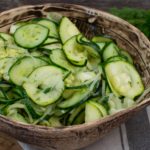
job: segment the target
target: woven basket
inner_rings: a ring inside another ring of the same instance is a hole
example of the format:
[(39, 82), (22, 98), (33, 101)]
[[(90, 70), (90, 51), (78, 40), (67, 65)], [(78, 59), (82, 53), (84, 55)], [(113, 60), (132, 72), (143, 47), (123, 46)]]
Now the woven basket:
[[(105, 34), (109, 35), (115, 39), (117, 43), (120, 47), (125, 49), (131, 54), (133, 58), (137, 68), (142, 77), (144, 83), (146, 87), (150, 86), (150, 43), (148, 39), (137, 29), (125, 21), (107, 13), (98, 10), (76, 5), (66, 4), (56, 4), (48, 4), (31, 6), (27, 6), (21, 7), (4, 12), (0, 14), (0, 31), (8, 31), (11, 24), (17, 21), (22, 20), (26, 20), (37, 17), (44, 17), (47, 13), (52, 12), (58, 12), (72, 19), (72, 20), (87, 37), (90, 37), (97, 34)], [(52, 128), (40, 126), (29, 125), (25, 125), (14, 122), (3, 116), (0, 116), (0, 131), (10, 135), (23, 142), (39, 146), (44, 147), (43, 149), (47, 149), (52, 150), (56, 149), (63, 150), (67, 150), (78, 149), (86, 146), (98, 140), (113, 128), (119, 125), (124, 122), (130, 117), (138, 111), (144, 107), (150, 104), (150, 97), (148, 94), (143, 101), (136, 106), (120, 112), (114, 115), (109, 116), (101, 120), (95, 122), (72, 126), (60, 128)]]

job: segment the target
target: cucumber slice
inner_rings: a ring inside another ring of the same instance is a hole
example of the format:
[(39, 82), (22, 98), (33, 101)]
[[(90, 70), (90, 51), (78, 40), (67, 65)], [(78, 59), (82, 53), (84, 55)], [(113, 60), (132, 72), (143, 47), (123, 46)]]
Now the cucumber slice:
[(87, 88), (83, 88), (85, 89), (82, 89), (79, 91), (76, 92), (72, 95), (73, 96), (68, 99), (58, 104), (58, 107), (63, 109), (67, 109), (68, 108), (73, 107), (78, 104), (81, 103), (85, 102), (89, 97), (90, 96), (89, 91)]
[(14, 49), (13, 47), (11, 48), (7, 47), (6, 49), (1, 49), (0, 52), (0, 58), (13, 57), (20, 57), (26, 55), (28, 55), (29, 54), (27, 50), (20, 48), (14, 46)]
[(16, 62), (17, 59), (15, 58), (4, 58), (0, 59), (0, 77), (5, 79), (7, 82), (9, 79), (9, 75), (8, 74), (9, 70), (13, 64), (15, 62)]
[(49, 121), (51, 127), (61, 127), (62, 125), (60, 121), (60, 118), (59, 118), (55, 116), (54, 116), (50, 118)]
[(58, 12), (49, 12), (46, 17), (51, 20), (59, 24), (62, 18), (62, 14), (61, 14)]
[(102, 118), (102, 115), (98, 108), (89, 101), (87, 103), (86, 101), (85, 110), (85, 121), (86, 123), (96, 121)]
[(90, 103), (94, 105), (93, 106), (97, 107), (100, 112), (102, 116), (102, 117), (106, 117), (107, 116), (107, 112), (103, 105), (100, 104), (91, 100)]
[(85, 66), (87, 61), (87, 52), (86, 52), (84, 47), (76, 42), (76, 36), (73, 37), (66, 42), (63, 46), (63, 49), (66, 56), (69, 61), (73, 64), (79, 66)]
[(107, 95), (111, 93), (111, 91), (108, 85), (107, 84), (105, 91), (105, 95)]
[(52, 64), (51, 59), (50, 61), (49, 57), (45, 56), (38, 56), (38, 58), (43, 60), (44, 61), (48, 63), (46, 64)]
[(104, 46), (105, 48), (106, 43), (97, 43), (99, 42), (95, 43), (98, 45), (101, 51), (103, 51)]
[(36, 50), (34, 51), (33, 51), (29, 54), (34, 57), (39, 57), (45, 55), (41, 52)]
[(59, 32), (62, 43), (64, 43), (69, 39), (74, 36), (79, 34), (80, 32), (76, 26), (74, 26), (76, 25), (72, 23), (69, 19), (70, 18), (64, 17), (63, 17), (60, 23)]
[[(64, 99), (67, 99), (71, 97), (77, 90), (75, 89), (65, 89), (62, 96)], [(78, 88), (78, 90), (79, 90), (79, 89)]]
[(109, 43), (105, 48), (103, 51), (103, 52), (102, 56), (104, 61), (105, 61), (109, 58), (112, 57), (120, 55), (119, 54), (119, 48), (113, 43)]
[(49, 51), (56, 49), (62, 49), (62, 44), (60, 43), (50, 43), (52, 44), (45, 45), (39, 48), (39, 49)]
[(49, 33), (49, 29), (41, 25), (37, 24), (27, 24), (25, 25), (24, 25), (18, 28), (14, 34), (14, 38), (16, 43), (17, 44), (22, 47), (27, 48), (29, 49), (34, 48), (42, 44), (47, 38)]
[(21, 22), (17, 22), (11, 25), (10, 30), (10, 34), (14, 34), (17, 29), (22, 26), (26, 24), (27, 24), (27, 22), (19, 21)]
[(99, 57), (100, 55), (99, 56), (100, 49), (99, 48), (94, 42), (90, 41), (85, 37), (81, 34), (79, 34), (79, 36), (78, 34), (76, 38), (77, 42), (78, 43), (84, 46), (84, 47), (87, 51), (89, 55), (95, 57)]
[(17, 113), (14, 113), (10, 115), (6, 116), (9, 118), (13, 120), (13, 121), (17, 121), (17, 122), (25, 124), (29, 124), (27, 120), (20, 114), (16, 112)]
[(6, 79), (4, 80), (9, 81), (10, 77), (9, 76), (9, 71), (11, 67), (17, 60), (16, 58), (9, 58), (8, 61), (7, 61), (3, 71), (4, 71), (3, 74), (3, 79)]
[(126, 97), (125, 96), (124, 101), (122, 105), (124, 109), (134, 106), (136, 104), (134, 100)]
[(50, 57), (51, 61), (55, 64), (64, 69), (69, 70), (73, 72), (75, 70), (75, 66), (72, 65), (67, 59), (62, 49), (56, 49), (52, 51), (51, 50)]
[(109, 114), (113, 114), (118, 112), (122, 110), (123, 110), (123, 108), (122, 104), (121, 99), (120, 99), (116, 96), (114, 94), (110, 94), (109, 97), (108, 103), (109, 109)]
[(54, 115), (58, 117), (63, 117), (61, 116), (65, 117), (63, 116), (67, 114), (70, 112), (70, 109), (62, 109), (56, 108), (54, 112)]
[(37, 23), (46, 27), (49, 29), (49, 36), (58, 38), (59, 37), (58, 30), (56, 25), (53, 21), (46, 19), (42, 18), (44, 19), (42, 19), (39, 21)]
[(85, 122), (85, 112), (86, 111), (82, 110), (75, 119), (72, 124), (75, 125), (81, 124)]
[(7, 44), (11, 44), (14, 43), (14, 40), (12, 36), (6, 33), (0, 32), (0, 36)]
[(0, 52), (5, 50), (5, 43), (4, 39), (0, 37)]
[(50, 37), (49, 36), (43, 44), (44, 45), (52, 44), (55, 43), (59, 43), (60, 41), (58, 38)]
[(58, 68), (53, 66), (42, 66), (44, 67), (40, 67), (34, 70), (28, 78), (28, 79), (23, 85), (23, 86), (27, 93), (30, 98), (37, 104), (41, 106), (45, 106), (53, 103), (57, 101), (63, 92), (64, 89), (63, 76), (61, 69)]
[(108, 59), (107, 60), (104, 64), (106, 63), (106, 64), (110, 62), (119, 61), (127, 61), (127, 59), (125, 57), (121, 56), (114, 56), (112, 57), (111, 57)]
[(26, 81), (28, 76), (32, 71), (38, 67), (47, 65), (48, 63), (42, 59), (35, 57), (24, 57), (20, 59), (14, 64), (13, 65), (9, 71), (10, 80), (17, 85), (22, 85), (24, 81), (25, 82)]
[(116, 94), (120, 96), (125, 96), (133, 99), (134, 98), (139, 95), (144, 91), (144, 86), (140, 77), (140, 76), (134, 67), (134, 66), (127, 62), (123, 61), (119, 60), (121, 61), (116, 61), (107, 63), (104, 67), (104, 68), (109, 85), (110, 86), (112, 91)]
[(74, 109), (73, 110), (71, 113), (71, 114), (68, 119), (67, 122), (68, 126), (69, 125), (75, 124), (74, 123), (76, 120), (85, 109), (85, 105), (83, 103), (82, 105)]
[(132, 64), (133, 64), (133, 60), (129, 53), (127, 51), (123, 50), (120, 51), (121, 56), (125, 57), (129, 63), (130, 62)]
[(109, 94), (109, 99), (108, 103), (109, 107), (109, 114), (113, 114), (125, 109), (126, 109), (135, 105), (135, 101), (133, 99), (126, 97), (124, 99), (120, 99), (116, 96), (112, 94), (110, 96)]
[(96, 76), (96, 74), (92, 71), (79, 71), (81, 72), (72, 73), (64, 80), (66, 88), (69, 89), (77, 89), (79, 88), (88, 86), (91, 82), (92, 83)]
[(99, 55), (100, 51), (100, 50), (98, 46), (94, 43), (90, 41), (81, 34), (79, 34), (76, 39), (78, 43), (84, 47), (85, 51), (87, 51), (87, 55), (88, 59), (87, 62), (87, 66), (89, 70), (94, 70), (99, 66), (97, 65), (101, 62), (100, 53)]
[(88, 54), (87, 67), (89, 70), (93, 70), (93, 71), (97, 70), (98, 67), (101, 61), (100, 57), (93, 57), (89, 55)]
[(94, 36), (92, 39), (92, 41), (98, 43), (96, 42), (100, 43), (113, 42), (113, 40), (107, 37), (101, 36)]

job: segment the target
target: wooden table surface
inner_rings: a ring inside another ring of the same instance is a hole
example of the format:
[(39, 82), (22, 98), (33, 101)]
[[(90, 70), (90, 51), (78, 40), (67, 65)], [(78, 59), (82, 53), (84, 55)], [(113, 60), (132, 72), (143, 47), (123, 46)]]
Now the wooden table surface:
[[(134, 117), (129, 120), (124, 124), (120, 127), (111, 132), (107, 137), (105, 137), (99, 142), (89, 147), (84, 149), (85, 150), (137, 150), (150, 150), (150, 124), (149, 126), (150, 120), (150, 107), (147, 108), (140, 112)], [(150, 8), (150, 0), (0, 0), (0, 12), (6, 10), (20, 6), (25, 5), (34, 4), (38, 4), (51, 2), (60, 3), (58, 2), (65, 3), (71, 3), (83, 5), (108, 11), (107, 10), (111, 7), (116, 7), (121, 8), (125, 6), (137, 8), (142, 8), (146, 9)], [(22, 149), (15, 140), (9, 137), (4, 134), (0, 133), (0, 150), (22, 150)], [(109, 145), (111, 145), (112, 144), (111, 148)]]

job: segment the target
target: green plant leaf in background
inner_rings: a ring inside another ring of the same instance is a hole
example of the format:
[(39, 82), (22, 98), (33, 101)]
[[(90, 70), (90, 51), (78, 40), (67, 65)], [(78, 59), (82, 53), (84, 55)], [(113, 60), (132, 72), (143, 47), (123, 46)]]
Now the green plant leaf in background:
[(127, 21), (132, 24), (138, 28), (150, 39), (150, 10), (146, 10), (142, 9), (132, 8), (125, 7), (121, 9), (116, 8), (112, 8), (108, 11), (111, 13)]

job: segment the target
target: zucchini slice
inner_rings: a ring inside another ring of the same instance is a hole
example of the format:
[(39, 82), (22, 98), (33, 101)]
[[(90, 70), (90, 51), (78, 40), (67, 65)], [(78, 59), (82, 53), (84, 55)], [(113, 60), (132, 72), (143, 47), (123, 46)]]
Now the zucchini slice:
[(26, 24), (22, 26), (17, 29), (14, 34), (14, 38), (16, 43), (17, 44), (22, 47), (27, 48), (29, 49), (34, 48), (42, 44), (47, 38), (49, 33), (49, 29), (41, 25), (37, 24)]
[(24, 81), (25, 82), (26, 81), (28, 76), (32, 71), (38, 67), (47, 65), (48, 63), (42, 59), (41, 59), (37, 57), (32, 57), (26, 56), (20, 59), (15, 63), (13, 65), (9, 71), (10, 80), (17, 85), (22, 85)]
[(63, 78), (62, 70), (56, 67), (52, 66), (44, 66), (36, 69), (32, 72), (28, 78), (28, 79), (23, 85), (23, 86), (26, 91), (28, 96), (37, 104), (41, 106), (45, 106), (53, 103), (59, 99), (64, 89), (64, 85)]
[(129, 63), (124, 61), (118, 60), (119, 61), (109, 62), (104, 66), (104, 68), (109, 85), (110, 86), (112, 91), (119, 96), (124, 96), (128, 97), (132, 99), (141, 94), (144, 90), (144, 86), (143, 84), (140, 76), (132, 64)]
[(66, 42), (63, 46), (63, 49), (66, 56), (69, 61), (73, 64), (79, 66), (85, 66), (87, 61), (87, 51), (86, 53), (85, 48), (81, 45), (77, 43), (76, 38), (78, 36), (75, 36), (73, 37)]
[(59, 32), (62, 43), (64, 43), (69, 39), (74, 36), (79, 34), (80, 32), (76, 26), (74, 26), (76, 25), (72, 23), (69, 19), (70, 18), (64, 17), (63, 17), (60, 23)]

